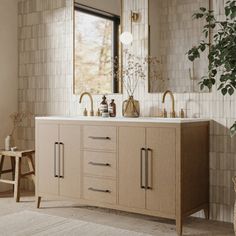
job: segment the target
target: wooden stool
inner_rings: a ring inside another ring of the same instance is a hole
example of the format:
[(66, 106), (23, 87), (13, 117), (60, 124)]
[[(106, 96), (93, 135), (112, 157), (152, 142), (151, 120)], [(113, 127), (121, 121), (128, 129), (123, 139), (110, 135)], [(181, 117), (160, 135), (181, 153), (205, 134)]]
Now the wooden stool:
[[(1, 162), (0, 160), (0, 182), (4, 183), (11, 184), (14, 186), (14, 197), (17, 203), (20, 199), (20, 190), (19, 192), (20, 184), (20, 179), (24, 177), (28, 177), (30, 174), (35, 184), (35, 167), (33, 162), (33, 158), (32, 156), (35, 152), (34, 150), (14, 151), (1, 151), (0, 149)], [(21, 172), (21, 168), (22, 158), (26, 158), (29, 168), (30, 171), (22, 174)], [(10, 157), (11, 159), (11, 169), (9, 169), (3, 170), (4, 161), (6, 157)], [(13, 180), (9, 180), (3, 179), (1, 177), (2, 174), (8, 173), (12, 171), (12, 176)]]

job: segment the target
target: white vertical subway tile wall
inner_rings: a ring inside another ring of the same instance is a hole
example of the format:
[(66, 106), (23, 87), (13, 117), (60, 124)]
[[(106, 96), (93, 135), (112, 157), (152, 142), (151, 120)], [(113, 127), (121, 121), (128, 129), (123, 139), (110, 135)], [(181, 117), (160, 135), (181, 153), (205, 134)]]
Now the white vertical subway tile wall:
[[(37, 116), (48, 115), (80, 115), (82, 108), (86, 105), (88, 101), (80, 106), (78, 96), (73, 95), (73, 0), (18, 0), (18, 39), (19, 61), (19, 87), (18, 91), (19, 103), (19, 111), (29, 111)], [(236, 137), (230, 138), (228, 129), (236, 119), (236, 95), (223, 97), (215, 88), (211, 93), (175, 93), (176, 105), (176, 112), (183, 108), (188, 117), (199, 117), (211, 119), (210, 137), (210, 187), (211, 219), (233, 222), (233, 205), (235, 196), (231, 179), (236, 173)], [(128, 14), (130, 6), (135, 10), (141, 11), (142, 16), (142, 20), (134, 29), (135, 38), (138, 37), (134, 44), (134, 52), (140, 55), (147, 55), (147, 14), (148, 4), (147, 0), (124, 0), (124, 9), (126, 13), (124, 17), (125, 28), (129, 26)], [(157, 115), (161, 105), (161, 93), (149, 94), (147, 91), (147, 83), (141, 83), (135, 94), (135, 98), (139, 100), (141, 105), (141, 116)], [(23, 148), (34, 147), (34, 121), (32, 118), (31, 122), (27, 122), (20, 128), (18, 136), (19, 140), (19, 145)], [(212, 0), (213, 8), (221, 19), (223, 12), (223, 8), (225, 0)], [(117, 113), (121, 116), (121, 103), (123, 99), (127, 99), (125, 94), (123, 95), (109, 95), (108, 99), (115, 98), (117, 105)], [(207, 0), (177, 0), (197, 7), (207, 2)], [(101, 100), (101, 96), (94, 96), (95, 106), (99, 104)], [(25, 183), (25, 187), (29, 187), (30, 184)], [(167, 110), (171, 109), (167, 105)], [(189, 21), (193, 21), (190, 17)]]

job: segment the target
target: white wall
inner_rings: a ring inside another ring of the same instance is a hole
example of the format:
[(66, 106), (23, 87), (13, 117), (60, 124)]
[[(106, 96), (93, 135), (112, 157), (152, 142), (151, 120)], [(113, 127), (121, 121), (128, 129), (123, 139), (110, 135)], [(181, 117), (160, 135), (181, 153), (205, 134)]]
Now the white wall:
[[(8, 135), (11, 129), (11, 123), (9, 117), (10, 113), (17, 111), (17, 96), (18, 80), (17, 76), (18, 72), (18, 64), (17, 41), (17, 0), (1, 0), (0, 3), (0, 148), (4, 147), (4, 140), (6, 135)], [(0, 191), (5, 190), (5, 186), (0, 185)]]

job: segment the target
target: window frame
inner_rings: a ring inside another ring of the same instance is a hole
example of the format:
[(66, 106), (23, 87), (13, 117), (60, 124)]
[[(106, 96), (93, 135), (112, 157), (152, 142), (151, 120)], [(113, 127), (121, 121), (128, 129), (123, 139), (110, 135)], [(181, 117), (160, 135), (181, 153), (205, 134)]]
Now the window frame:
[[(87, 6), (82, 4), (74, 3), (74, 12), (76, 11), (86, 13), (95, 16), (112, 21), (113, 25), (112, 46), (112, 50), (113, 58), (119, 58), (119, 41), (120, 21), (120, 16), (118, 16), (102, 10)], [(112, 72), (113, 70), (112, 79), (112, 89), (111, 93), (119, 93), (119, 81), (115, 75), (120, 66), (115, 65), (113, 61), (113, 65)], [(75, 89), (75, 72), (74, 72), (73, 93), (76, 94)], [(75, 54), (75, 32), (74, 34), (73, 41), (74, 39), (73, 48), (73, 54)], [(74, 21), (73, 30), (77, 29), (76, 28), (75, 23), (75, 19)], [(73, 61), (73, 66), (75, 66), (75, 57)], [(116, 64), (118, 62), (119, 64), (119, 60), (116, 60)], [(75, 71), (75, 68), (72, 70)]]

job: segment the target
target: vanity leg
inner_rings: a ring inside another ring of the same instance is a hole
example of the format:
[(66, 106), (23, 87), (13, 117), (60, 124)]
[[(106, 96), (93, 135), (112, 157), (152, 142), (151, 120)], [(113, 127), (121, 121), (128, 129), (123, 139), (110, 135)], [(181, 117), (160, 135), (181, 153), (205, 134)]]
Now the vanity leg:
[(178, 217), (177, 219), (176, 217), (176, 231), (178, 236), (182, 236), (182, 226), (183, 222), (182, 221), (182, 217)]
[(205, 207), (204, 210), (204, 214), (206, 219), (209, 220), (209, 213), (210, 209), (209, 211), (209, 205)]
[(40, 208), (41, 198), (39, 195), (37, 198), (37, 208)]

